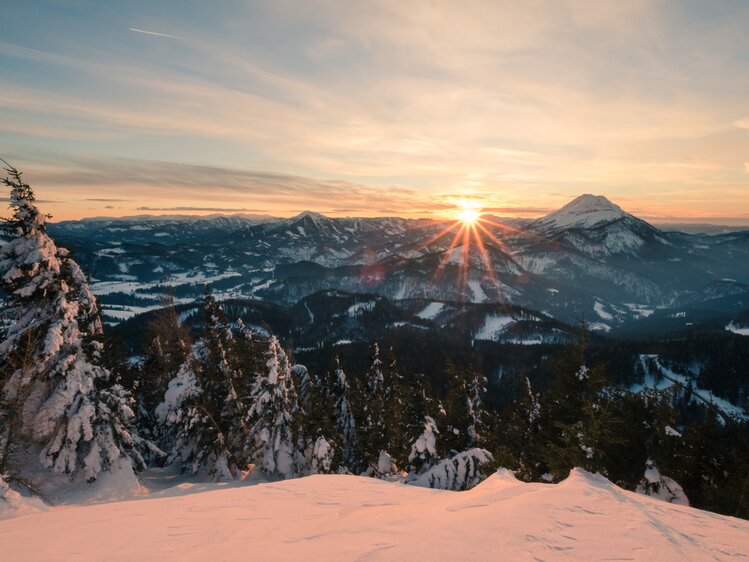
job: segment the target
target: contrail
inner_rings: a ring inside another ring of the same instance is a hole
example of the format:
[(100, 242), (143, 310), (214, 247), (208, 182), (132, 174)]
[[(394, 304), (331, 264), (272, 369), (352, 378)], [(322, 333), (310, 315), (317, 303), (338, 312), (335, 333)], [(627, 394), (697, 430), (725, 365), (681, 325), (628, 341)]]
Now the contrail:
[(148, 35), (161, 37), (165, 38), (176, 39), (181, 39), (181, 37), (176, 36), (167, 34), (138, 29), (130, 27), (132, 28), (127, 28), (131, 31)]

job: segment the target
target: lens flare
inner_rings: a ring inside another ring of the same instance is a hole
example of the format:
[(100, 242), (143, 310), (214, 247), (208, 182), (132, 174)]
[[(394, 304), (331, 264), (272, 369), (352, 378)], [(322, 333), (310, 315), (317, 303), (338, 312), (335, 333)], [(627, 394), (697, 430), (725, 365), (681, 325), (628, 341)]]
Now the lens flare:
[(464, 223), (468, 224), (472, 224), (476, 222), (481, 214), (477, 210), (469, 208), (464, 208), (457, 213), (457, 218)]
[[(496, 221), (489, 215), (484, 214), (481, 208), (472, 201), (461, 200), (455, 210), (454, 219), (442, 222), (443, 228), (422, 245), (421, 249), (432, 251), (438, 249), (442, 255), (433, 277), (433, 281), (445, 274), (446, 269), (457, 267), (456, 292), (473, 299), (480, 286), (482, 293), (485, 289), (498, 301), (503, 299), (502, 284), (498, 277), (505, 259), (501, 256), (508, 253), (504, 237), (519, 232), (516, 228)], [(440, 241), (451, 236), (452, 240), (447, 244)], [(492, 256), (499, 261), (493, 264)]]

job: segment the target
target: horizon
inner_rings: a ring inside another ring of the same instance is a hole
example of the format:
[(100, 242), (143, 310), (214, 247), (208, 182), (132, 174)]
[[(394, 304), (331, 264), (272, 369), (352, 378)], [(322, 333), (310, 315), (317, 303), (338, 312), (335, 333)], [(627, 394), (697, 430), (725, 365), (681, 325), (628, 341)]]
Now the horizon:
[(462, 201), (500, 216), (540, 217), (582, 192), (599, 192), (651, 222), (749, 224), (749, 36), (749, 4), (723, 2), (718, 7), (686, 2), (605, 4), (543, 2), (533, 7), (477, 1), (470, 4), (370, 2), (264, 3), (133, 2), (125, 6), (54, 0), (30, 3), (13, 0), (4, 9), (9, 26), (1, 42), (0, 154), (21, 170), (55, 220), (158, 212), (292, 214), (310, 208), (331, 216), (451, 217)]
[[(56, 220), (54, 216), (48, 217), (48, 222), (54, 223), (83, 220), (96, 220), (103, 219), (120, 220), (150, 218), (160, 218), (164, 219), (175, 218), (203, 218), (238, 217), (277, 220), (289, 220), (309, 214), (319, 215), (325, 218), (338, 219), (373, 218), (401, 218), (417, 220), (433, 220), (438, 222), (459, 219), (460, 207), (456, 207), (452, 214), (448, 214), (444, 216), (422, 217), (408, 217), (395, 214), (367, 215), (346, 215), (334, 216), (312, 209), (306, 209), (288, 214), (271, 214), (248, 212), (214, 212), (198, 211), (187, 208), (176, 208), (170, 212), (144, 212), (128, 215), (98, 215), (86, 216), (75, 219), (68, 219)], [(723, 217), (713, 222), (706, 222), (699, 218), (693, 220), (681, 218), (639, 216), (622, 209), (626, 213), (630, 214), (654, 225), (677, 226), (681, 225), (695, 227), (703, 226), (708, 227), (724, 227), (740, 229), (749, 229), (749, 219), (736, 219), (729, 217)], [(592, 194), (581, 194), (556, 209), (549, 209), (547, 213), (530, 216), (524, 216), (500, 215), (477, 208), (478, 216), (502, 219), (518, 219), (532, 221), (540, 219), (558, 211), (569, 203), (586, 196), (603, 197), (610, 203), (618, 207), (617, 203), (603, 196)], [(45, 204), (45, 200), (36, 200), (41, 205)]]

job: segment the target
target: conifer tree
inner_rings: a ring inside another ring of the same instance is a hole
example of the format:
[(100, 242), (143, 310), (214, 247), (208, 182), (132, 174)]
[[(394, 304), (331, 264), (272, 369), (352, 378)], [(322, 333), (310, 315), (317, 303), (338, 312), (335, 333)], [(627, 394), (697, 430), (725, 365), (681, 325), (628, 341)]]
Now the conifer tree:
[(504, 420), (498, 422), (500, 426), (493, 431), (500, 443), (495, 456), (500, 465), (514, 470), (517, 477), (523, 480), (531, 480), (541, 476), (539, 469), (542, 462), (542, 446), (539, 439), (541, 410), (541, 403), (539, 394), (534, 391), (529, 379), (525, 377), (525, 390), (520, 399), (513, 404), (510, 415)]
[(333, 374), (331, 385), (331, 399), (333, 408), (334, 430), (340, 436), (342, 463), (351, 470), (355, 464), (355, 453), (357, 445), (357, 429), (350, 398), (350, 389), (346, 375), (336, 356), (336, 367)]
[(389, 439), (385, 417), (385, 378), (378, 344), (375, 342), (372, 347), (370, 365), (366, 375), (362, 394), (359, 401), (360, 407), (359, 419), (357, 423), (358, 433), (358, 458), (361, 464), (360, 468), (364, 471), (370, 471), (375, 474), (379, 473), (380, 466), (386, 464), (382, 460), (384, 451), (390, 457), (386, 450)]
[(214, 479), (219, 480), (236, 478), (248, 463), (244, 455), (247, 429), (245, 425), (246, 409), (235, 385), (242, 375), (236, 368), (233, 355), (234, 337), (221, 307), (207, 288), (203, 303), (204, 315), (204, 333), (193, 354), (182, 364), (176, 376), (170, 383), (163, 402), (157, 409), (157, 417), (166, 427), (162, 443), (170, 452), (170, 460), (181, 464), (183, 469), (193, 473), (204, 472)]
[(430, 416), (425, 416), (423, 422), (423, 430), (420, 436), (413, 442), (408, 459), (410, 469), (418, 474), (423, 472), (429, 469), (437, 463), (439, 459), (437, 451), (437, 438), (439, 434), (436, 423)]
[(275, 337), (271, 337), (267, 353), (266, 372), (256, 379), (252, 392), (247, 420), (251, 428), (249, 435), (249, 456), (268, 474), (288, 478), (299, 475), (303, 469), (302, 455), (297, 432), (298, 404), (287, 356)]
[(112, 384), (110, 372), (101, 365), (102, 327), (95, 298), (82, 271), (65, 249), (57, 247), (46, 231), (46, 218), (36, 207), (34, 193), (15, 168), (6, 164), (4, 184), (10, 188), (10, 206), (14, 215), (3, 224), (7, 243), (0, 247), (0, 288), (6, 295), (0, 315), (0, 380), (8, 423), (5, 435), (4, 463), (11, 476), (23, 478), (24, 474), (37, 475), (39, 465), (54, 472), (93, 481), (103, 471), (119, 469), (131, 471), (128, 455), (133, 439), (128, 426), (133, 416), (131, 398), (120, 385)]
[(450, 378), (450, 384), (445, 404), (446, 416), (446, 426), (443, 435), (443, 457), (480, 444), (481, 437), (485, 427), (484, 418), (485, 414), (481, 394), (484, 390), (485, 378), (481, 375), (472, 373), (465, 369), (460, 369), (453, 365), (448, 365), (448, 371)]
[(557, 359), (554, 366), (555, 376), (551, 389), (547, 392), (541, 405), (541, 438), (546, 442), (544, 458), (546, 467), (555, 479), (563, 479), (573, 467), (581, 467), (592, 472), (606, 473), (606, 445), (617, 441), (616, 429), (618, 422), (610, 409), (613, 401), (603, 391), (608, 385), (603, 368), (599, 365), (588, 367), (586, 363), (586, 339), (584, 333), (576, 345), (568, 347)]
[(305, 449), (309, 458), (310, 472), (314, 474), (334, 472), (340, 467), (342, 459), (342, 435), (336, 431), (332, 395), (326, 383), (328, 376), (309, 384), (307, 391), (307, 406), (303, 411), (300, 407), (300, 414), (303, 418)]
[(144, 436), (159, 440), (159, 429), (155, 416), (155, 409), (162, 402), (170, 380), (186, 360), (191, 351), (189, 335), (186, 328), (179, 324), (173, 301), (170, 299), (165, 302), (166, 306), (155, 313), (146, 326), (144, 351), (145, 359), (139, 369), (137, 387), (138, 405), (137, 416), (139, 432)]
[(397, 393), (399, 398), (393, 412), (392, 416), (396, 422), (391, 431), (391, 444), (390, 448), (397, 464), (402, 467), (410, 464), (410, 455), (412, 445), (422, 434), (426, 417), (432, 416), (432, 405), (431, 400), (427, 393), (423, 374), (417, 373), (400, 382)]

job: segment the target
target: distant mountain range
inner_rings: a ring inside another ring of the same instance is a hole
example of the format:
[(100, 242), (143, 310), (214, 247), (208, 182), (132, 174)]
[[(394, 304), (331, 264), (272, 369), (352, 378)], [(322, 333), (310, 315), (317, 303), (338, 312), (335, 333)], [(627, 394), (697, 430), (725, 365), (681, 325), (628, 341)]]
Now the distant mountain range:
[(595, 331), (633, 335), (734, 322), (749, 308), (749, 230), (709, 235), (662, 230), (628, 213), (604, 197), (585, 194), (545, 217), (533, 221), (484, 216), (480, 232), (485, 252), (482, 256), (475, 242), (453, 241), (457, 228), (439, 237), (449, 224), (426, 219), (380, 218), (331, 218), (309, 211), (288, 219), (251, 216), (97, 218), (49, 224), (49, 231), (61, 245), (68, 246), (94, 280), (94, 289), (103, 303), (110, 323), (159, 306), (159, 299), (169, 291), (181, 303), (199, 296), (205, 283), (210, 283), (222, 298), (257, 299), (288, 307), (319, 291), (377, 294), (395, 303), (416, 299), (424, 303), (509, 304), (531, 310), (540, 317), (573, 323), (585, 318)]

